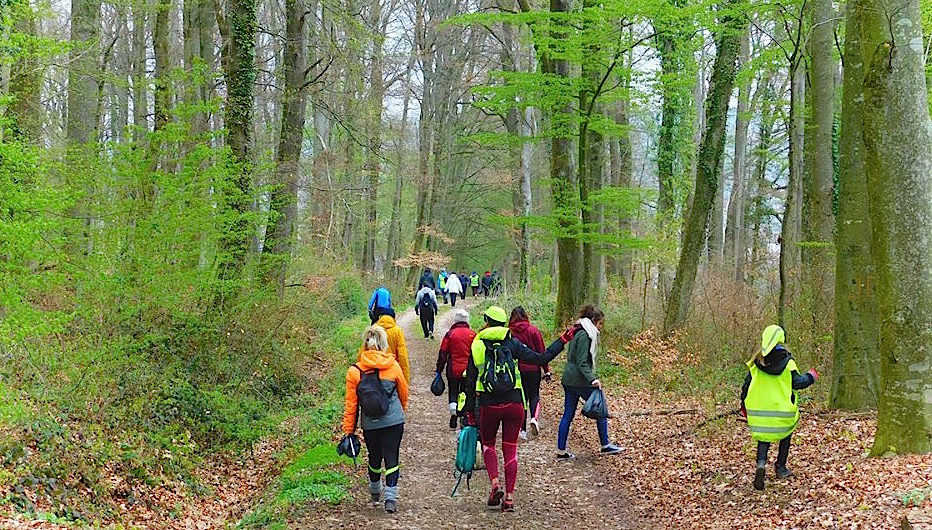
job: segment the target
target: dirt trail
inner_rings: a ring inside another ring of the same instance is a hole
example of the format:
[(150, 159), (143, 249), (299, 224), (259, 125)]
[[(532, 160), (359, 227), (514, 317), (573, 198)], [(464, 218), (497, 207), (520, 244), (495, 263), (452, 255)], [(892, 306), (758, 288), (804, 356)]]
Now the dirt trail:
[[(428, 391), (434, 372), (440, 339), (452, 323), (452, 311), (445, 305), (437, 321), (437, 340), (429, 341), (421, 338), (420, 325), (412, 310), (399, 315), (398, 323), (405, 330), (412, 372), (412, 381), (401, 456), (402, 471), (399, 483), (399, 511), (392, 516), (369, 504), (365, 463), (361, 462), (352, 474), (354, 485), (351, 497), (338, 506), (312, 506), (304, 517), (290, 524), (288, 528), (392, 528), (421, 529), (451, 528), (474, 529), (497, 528), (637, 528), (636, 517), (626, 497), (620, 492), (611, 489), (602, 474), (608, 467), (599, 466), (599, 458), (624, 458), (624, 456), (598, 457), (591, 443), (584, 447), (578, 434), (571, 440), (579, 459), (570, 463), (555, 462), (556, 425), (563, 410), (544, 410), (540, 438), (519, 446), (519, 474), (515, 497), (517, 512), (505, 514), (487, 509), (485, 505), (490, 485), (485, 470), (476, 470), (471, 481), (471, 490), (467, 490), (464, 482), (455, 498), (449, 497), (454, 481), (452, 472), (455, 449), (455, 434), (448, 427), (447, 396), (435, 397)], [(595, 431), (591, 421), (580, 418), (573, 425), (579, 431)], [(542, 393), (560, 392), (558, 383), (545, 384)], [(467, 299), (461, 306), (471, 310), (475, 299)]]

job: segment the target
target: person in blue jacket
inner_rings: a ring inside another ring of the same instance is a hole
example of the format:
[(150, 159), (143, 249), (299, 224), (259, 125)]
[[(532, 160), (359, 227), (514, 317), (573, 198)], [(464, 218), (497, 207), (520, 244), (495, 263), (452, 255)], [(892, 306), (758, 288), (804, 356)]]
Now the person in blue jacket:
[(373, 292), (368, 305), (368, 312), (372, 324), (376, 323), (381, 315), (386, 311), (392, 310), (391, 296), (389, 290), (383, 285), (375, 289)]

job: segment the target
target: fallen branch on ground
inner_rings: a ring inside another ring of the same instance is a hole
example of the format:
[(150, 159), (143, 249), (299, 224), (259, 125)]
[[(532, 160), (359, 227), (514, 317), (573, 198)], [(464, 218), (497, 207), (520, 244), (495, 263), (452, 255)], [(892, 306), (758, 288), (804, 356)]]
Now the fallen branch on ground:
[(734, 408), (719, 413), (707, 418), (701, 422), (690, 429), (681, 432), (680, 435), (687, 434), (693, 434), (706, 425), (712, 422), (726, 417), (731, 415), (735, 415), (739, 413), (740, 408)]
[(673, 409), (651, 410), (639, 410), (616, 415), (619, 416), (627, 416), (631, 417), (659, 415), (670, 415), (699, 414), (701, 411), (695, 408), (686, 408), (684, 409)]

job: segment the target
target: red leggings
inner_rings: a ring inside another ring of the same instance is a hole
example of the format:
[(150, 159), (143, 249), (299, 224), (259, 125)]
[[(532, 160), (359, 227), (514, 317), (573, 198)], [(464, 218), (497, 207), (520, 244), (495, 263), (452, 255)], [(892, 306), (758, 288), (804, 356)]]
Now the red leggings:
[(498, 479), (498, 460), (495, 445), (500, 423), (502, 427), (502, 441), (503, 465), (505, 476), (505, 492), (509, 494), (513, 493), (515, 488), (518, 468), (517, 453), (518, 436), (524, 416), (524, 408), (522, 403), (507, 403), (480, 407), (479, 416), (480, 438), (483, 449), (483, 458), (490, 480)]

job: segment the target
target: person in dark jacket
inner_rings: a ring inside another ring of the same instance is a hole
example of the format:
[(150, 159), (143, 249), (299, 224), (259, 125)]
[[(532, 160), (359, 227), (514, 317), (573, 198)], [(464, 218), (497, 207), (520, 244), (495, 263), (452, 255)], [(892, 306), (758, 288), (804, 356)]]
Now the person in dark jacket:
[(433, 338), (435, 317), (438, 310), (436, 295), (434, 289), (427, 285), (422, 285), (416, 296), (415, 305), (415, 313), (419, 316), (425, 339), (429, 338)]
[(747, 365), (749, 371), (741, 390), (741, 415), (747, 420), (752, 437), (758, 442), (754, 488), (763, 491), (765, 483), (767, 456), (771, 442), (779, 441), (775, 472), (777, 478), (787, 478), (793, 474), (786, 466), (792, 433), (796, 427), (799, 416), (796, 392), (812, 385), (818, 378), (818, 373), (814, 368), (801, 375), (794, 359), (785, 346), (785, 333), (782, 327), (772, 324), (763, 331), (761, 349)]
[[(542, 376), (542, 372), (548, 380), (552, 376), (548, 365), (541, 366), (519, 360), (519, 366), (527, 407), (519, 438), (527, 441), (528, 419), (530, 415), (530, 433), (535, 437), (539, 435), (540, 387)], [(513, 337), (522, 342), (535, 351), (540, 353), (544, 352), (544, 341), (538, 328), (529, 322), (529, 317), (525, 309), (521, 306), (517, 306), (512, 310), (508, 325)]]
[(449, 391), (448, 400), (450, 415), (449, 425), (451, 429), (457, 428), (458, 408), (458, 399), (461, 392), (465, 392), (465, 376), (472, 343), (477, 334), (469, 327), (469, 313), (463, 309), (457, 309), (453, 315), (454, 323), (441, 341), (436, 368), (436, 374), (446, 373)]
[(434, 289), (436, 288), (436, 282), (433, 274), (431, 268), (426, 268), (423, 273), (419, 281), (419, 289), (426, 285)]
[[(523, 399), (520, 372), (515, 365), (509, 376), (514, 380), (513, 388), (494, 391), (486, 387), (487, 361), (495, 350), (502, 359), (509, 356), (513, 359), (540, 365), (545, 365), (554, 359), (564, 348), (564, 342), (557, 338), (541, 356), (513, 337), (506, 326), (507, 314), (501, 307), (491, 306), (484, 314), (485, 326), (478, 334), (472, 345), (466, 374), (466, 415), (468, 424), (479, 426), (484, 461), (492, 486), (487, 505), (491, 507), (501, 506), (502, 511), (514, 511), (514, 493), (518, 471), (517, 451), (518, 435), (524, 415)], [(500, 487), (498, 471), (498, 460), (495, 444), (500, 425), (502, 430), (502, 448), (505, 478), (505, 490)]]
[(486, 271), (486, 272), (481, 281), (482, 292), (487, 299), (491, 293), (492, 283), (492, 277), (490, 271)]
[(469, 278), (464, 272), (459, 275), (460, 282), (463, 288), (462, 295), (462, 300), (466, 300), (469, 288)]
[[(587, 400), (594, 390), (602, 388), (602, 383), (595, 375), (596, 360), (601, 329), (604, 324), (604, 313), (591, 305), (586, 305), (581, 310), (579, 320), (567, 333), (572, 335), (567, 346), (567, 360), (562, 378), (565, 395), (564, 411), (559, 425), (557, 449), (557, 459), (561, 461), (572, 460), (576, 456), (566, 450), (570, 427), (578, 406), (579, 400)], [(601, 454), (619, 454), (623, 449), (609, 441), (607, 418), (596, 420), (601, 446)]]

